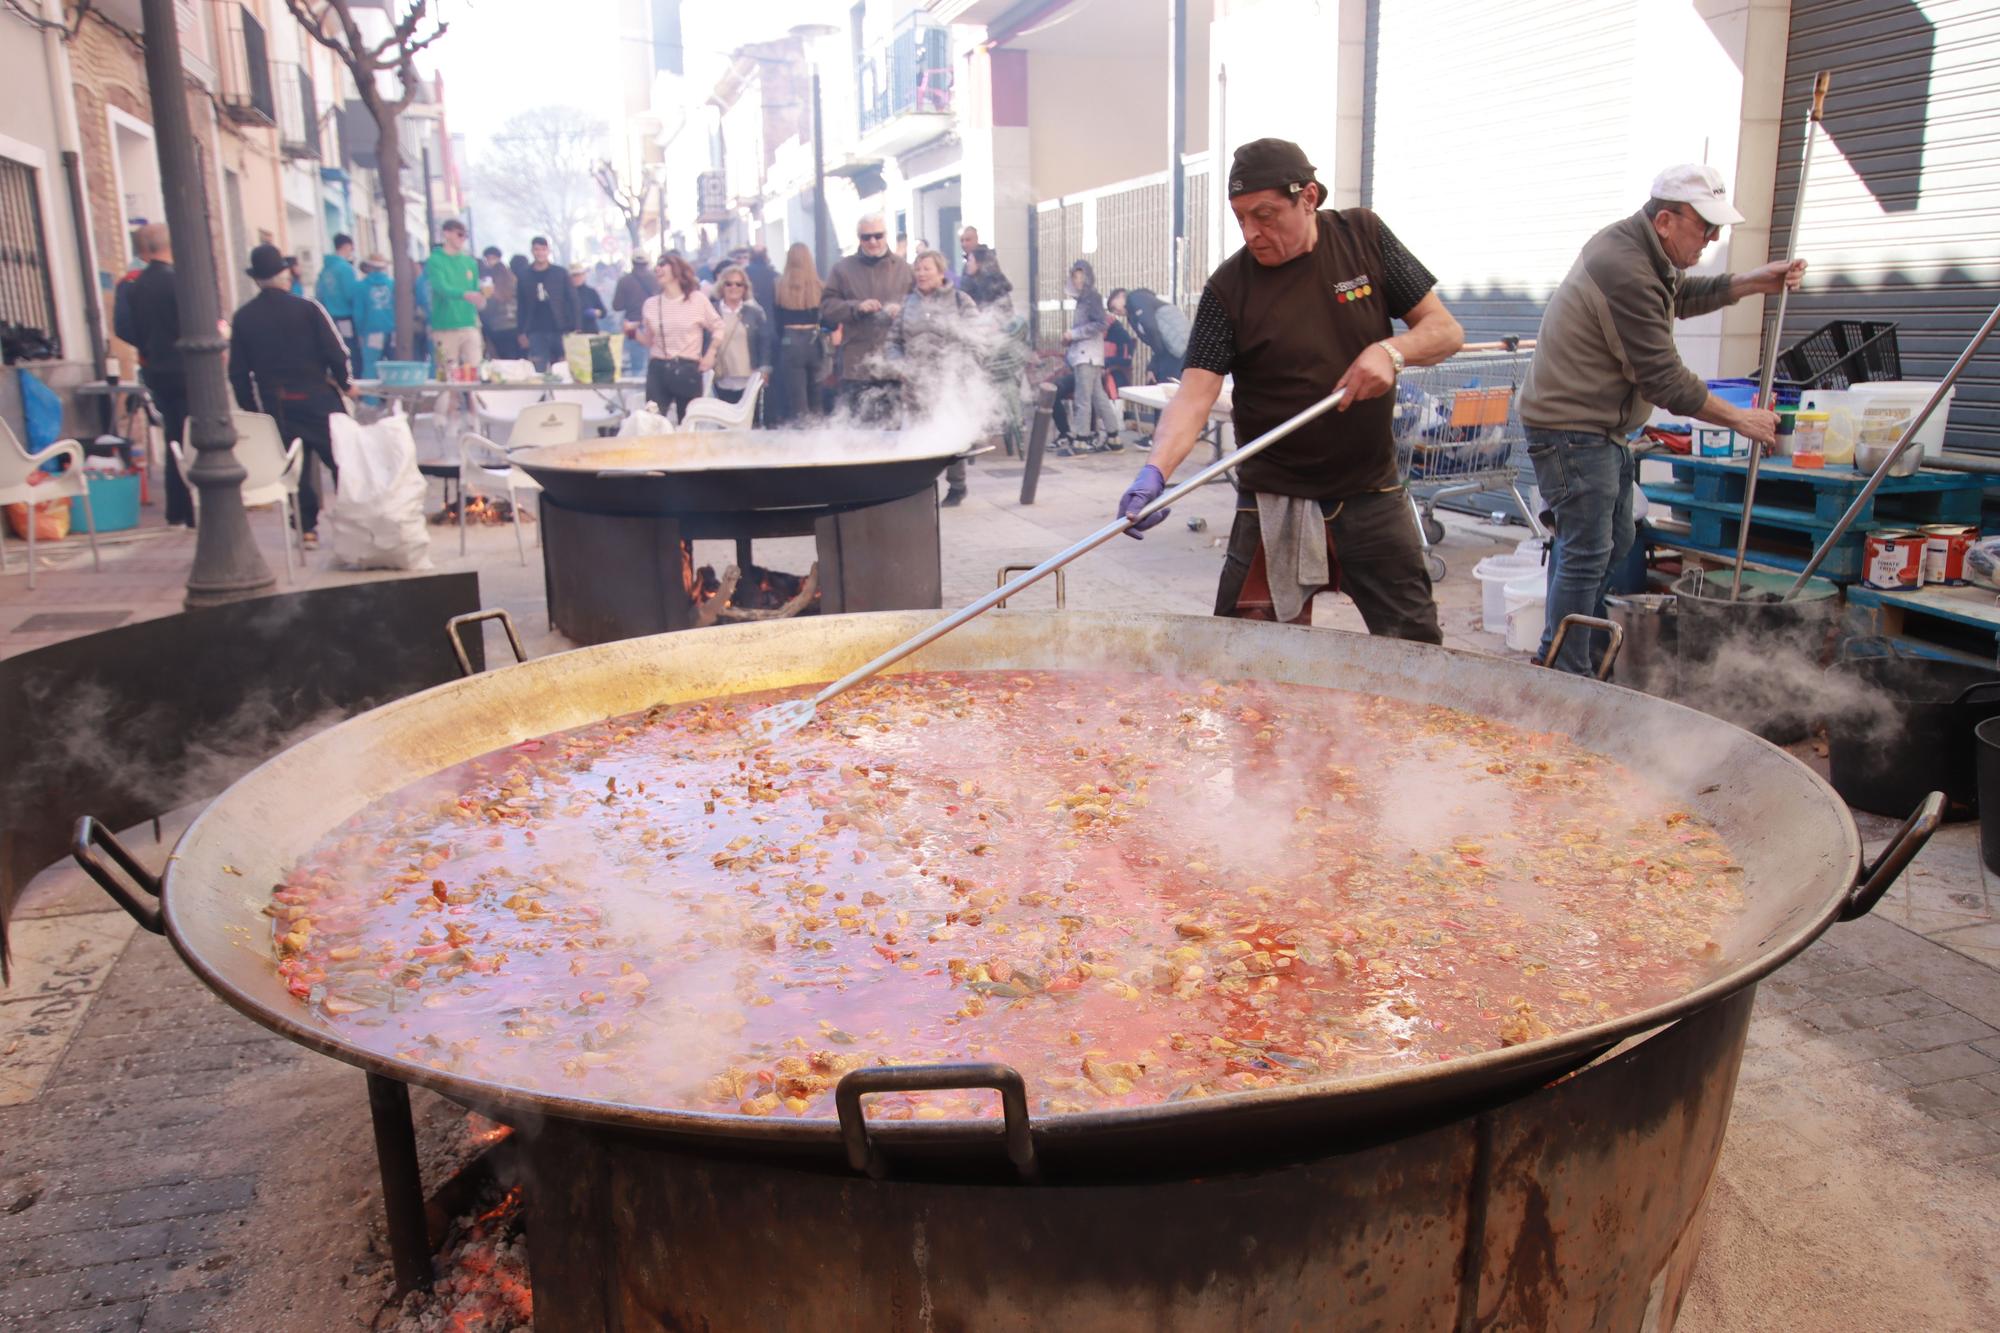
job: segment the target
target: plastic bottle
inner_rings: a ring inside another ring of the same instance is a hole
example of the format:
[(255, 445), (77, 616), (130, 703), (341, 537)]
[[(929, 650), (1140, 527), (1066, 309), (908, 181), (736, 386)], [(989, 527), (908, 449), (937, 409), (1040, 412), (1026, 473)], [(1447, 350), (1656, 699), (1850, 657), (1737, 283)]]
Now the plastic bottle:
[(1816, 411), (1800, 411), (1795, 415), (1791, 466), (1803, 469), (1823, 468), (1827, 464), (1826, 449), (1828, 413)]

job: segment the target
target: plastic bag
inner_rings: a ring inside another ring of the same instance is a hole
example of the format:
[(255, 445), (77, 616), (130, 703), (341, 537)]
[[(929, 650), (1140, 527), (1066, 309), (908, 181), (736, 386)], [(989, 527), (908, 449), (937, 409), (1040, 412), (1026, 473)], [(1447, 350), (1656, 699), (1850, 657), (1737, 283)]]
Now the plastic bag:
[(496, 359), (486, 363), (485, 370), (492, 383), (527, 383), (540, 377), (532, 361), (524, 359)]
[(1987, 537), (1976, 540), (1969, 549), (1966, 556), (1966, 567), (1968, 575), (1973, 583), (1991, 589), (2000, 589), (2000, 537)]
[(616, 380), (623, 353), (623, 334), (568, 333), (563, 341), (566, 362), (574, 383), (608, 383)]
[(63, 437), (62, 426), (63, 409), (60, 397), (36, 376), (25, 369), (18, 369), (17, 376), (29, 452), (39, 452)]
[[(48, 501), (34, 502), (33, 507), (36, 541), (58, 541), (68, 537), (72, 527), (72, 510), (69, 498), (61, 497)], [(30, 506), (25, 502), (5, 505), (7, 526), (14, 537), (27, 538)], [(33, 487), (49, 479), (50, 474), (40, 471), (29, 473), (28, 484)]]
[(658, 412), (654, 404), (649, 404), (628, 414), (620, 424), (616, 435), (623, 437), (643, 437), (673, 433), (673, 423), (664, 415)]
[(407, 419), (395, 415), (365, 426), (343, 413), (328, 419), (335, 464), (339, 471), (338, 489), (329, 512), (333, 564), (343, 568), (413, 570), (431, 569), (429, 530), (424, 510), (428, 486), (417, 468), (414, 442)]

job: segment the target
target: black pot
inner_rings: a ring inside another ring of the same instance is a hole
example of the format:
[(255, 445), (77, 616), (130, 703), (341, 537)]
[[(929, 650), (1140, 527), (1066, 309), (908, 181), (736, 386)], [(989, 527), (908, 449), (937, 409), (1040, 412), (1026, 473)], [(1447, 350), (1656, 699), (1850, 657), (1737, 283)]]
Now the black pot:
[[(1908, 811), (1929, 791), (1942, 788), (1948, 799), (1947, 818), (1966, 819), (1979, 812), (1979, 786), (1974, 759), (1974, 727), (2000, 713), (2000, 670), (1915, 656), (1889, 655), (1845, 659), (1827, 670), (1832, 701), (1826, 717), (1831, 786), (1853, 807), (1892, 817)], [(1881, 712), (1843, 707), (1836, 700), (1855, 688), (1883, 701)]]
[(2000, 873), (2000, 716), (1980, 723), (1974, 729), (1977, 784), (1983, 798), (1980, 817), (1980, 839), (1982, 859), (1987, 869)]

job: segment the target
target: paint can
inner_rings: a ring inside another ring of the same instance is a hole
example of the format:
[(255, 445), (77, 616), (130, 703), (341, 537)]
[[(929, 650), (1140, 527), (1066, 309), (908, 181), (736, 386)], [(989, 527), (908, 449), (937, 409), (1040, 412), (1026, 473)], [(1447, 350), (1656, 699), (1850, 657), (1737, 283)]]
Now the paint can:
[(1864, 551), (1863, 584), (1869, 588), (1888, 591), (1917, 591), (1923, 587), (1926, 538), (1920, 531), (1885, 529), (1871, 532), (1867, 535)]
[(1734, 454), (1734, 433), (1730, 428), (1707, 425), (1699, 425), (1694, 428), (1695, 456), (1707, 458), (1728, 458)]
[(1921, 531), (1925, 539), (1924, 583), (1962, 587), (1969, 582), (1965, 557), (1979, 534), (1976, 526), (1960, 524), (1934, 524), (1924, 526)]

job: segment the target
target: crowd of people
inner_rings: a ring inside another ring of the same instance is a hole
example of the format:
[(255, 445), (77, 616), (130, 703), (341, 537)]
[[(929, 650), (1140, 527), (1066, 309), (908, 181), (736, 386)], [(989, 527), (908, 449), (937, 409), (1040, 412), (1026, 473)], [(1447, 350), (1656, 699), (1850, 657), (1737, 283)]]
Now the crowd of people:
[[(1061, 450), (1122, 450), (1119, 401), (1143, 342), (1155, 377), (1180, 384), (1147, 443), (1152, 455), (1117, 504), (1134, 537), (1166, 517), (1154, 504), (1193, 446), (1228, 378), (1237, 433), (1249, 440), (1290, 421), (1290, 435), (1239, 467), (1239, 501), (1217, 592), (1216, 614), (1310, 624), (1312, 596), (1330, 587), (1351, 594), (1371, 632), (1433, 643), (1442, 639), (1428, 573), (1398, 477), (1391, 423), (1399, 375), (1456, 354), (1464, 338), (1427, 268), (1370, 209), (1323, 209), (1324, 190), (1297, 144), (1264, 138), (1235, 150), (1228, 195), (1246, 243), (1207, 279), (1193, 321), (1145, 289), (1099, 292), (1092, 264), (1079, 257), (1067, 272), (1073, 314), (1063, 336)], [(623, 329), (629, 375), (643, 374), (647, 400), (679, 417), (705, 392), (735, 404), (763, 383), (757, 420), (771, 428), (835, 417), (856, 426), (893, 429), (978, 398), (979, 430), (997, 426), (1017, 442), (1031, 352), (1000, 260), (970, 226), (960, 234), (958, 262), (926, 245), (892, 244), (883, 216), (861, 219), (854, 249), (821, 277), (805, 244), (790, 246), (780, 273), (761, 249), (742, 248), (713, 272), (672, 251), (620, 274), (608, 306), (582, 266), (557, 267), (544, 237), (508, 262), (496, 246), (473, 258), (462, 221), (448, 220), (424, 269), (419, 302), (439, 372), (520, 356), (546, 370), (572, 332)], [(1722, 403), (1674, 349), (1673, 321), (1800, 285), (1806, 262), (1781, 259), (1744, 274), (1689, 277), (1707, 245), (1741, 219), (1713, 168), (1688, 164), (1661, 172), (1644, 207), (1594, 235), (1550, 303), (1520, 399), (1529, 452), (1553, 529), (1548, 616), (1601, 611), (1610, 570), (1633, 541), (1631, 432), (1656, 405), (1772, 443), (1776, 413)], [(248, 257), (258, 294), (233, 314), (228, 373), (239, 407), (277, 415), (283, 432), (333, 475), (328, 419), (386, 350), (394, 319), (393, 278), (379, 253), (356, 265), (352, 238), (338, 235), (307, 300), (296, 260), (265, 243)], [(136, 233), (141, 263), (117, 287), (116, 334), (134, 347), (169, 441), (180, 442), (187, 412), (169, 234), (155, 223)], [(193, 503), (177, 471), (168, 469), (168, 521), (193, 525)], [(1579, 634), (1553, 666), (1589, 672), (1599, 647)], [(320, 497), (310, 466), (301, 489), (301, 526), (310, 545)], [(946, 506), (967, 494), (963, 460), (949, 470)], [(1344, 393), (1337, 410), (1299, 422), (1333, 391)]]

